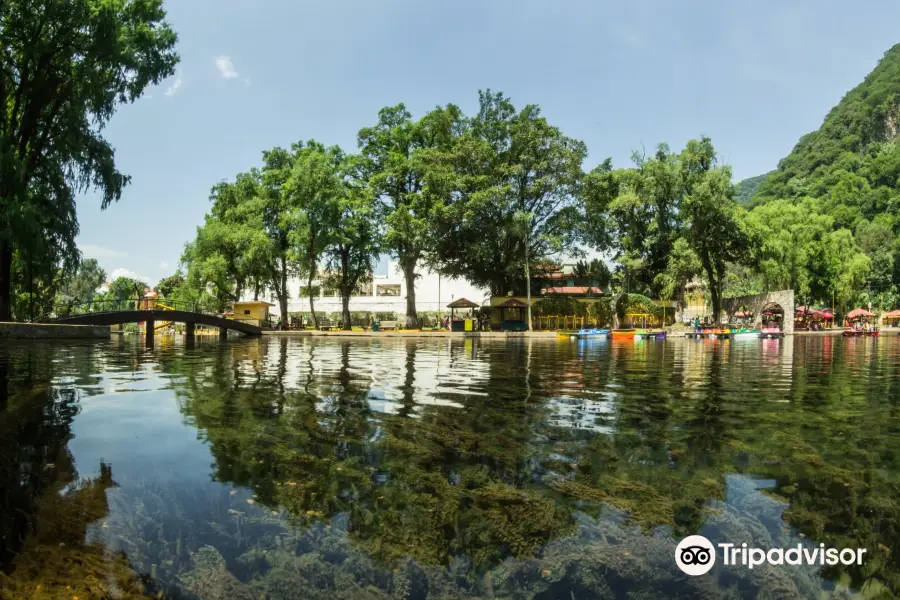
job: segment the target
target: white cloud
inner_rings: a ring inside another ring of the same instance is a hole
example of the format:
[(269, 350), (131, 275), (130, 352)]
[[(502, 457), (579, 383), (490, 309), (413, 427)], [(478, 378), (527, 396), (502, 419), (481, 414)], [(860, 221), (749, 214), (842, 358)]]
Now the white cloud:
[(88, 258), (98, 259), (128, 257), (127, 253), (90, 244), (82, 244), (79, 247), (84, 257)]
[(128, 269), (124, 268), (117, 268), (111, 272), (109, 277), (111, 282), (112, 281), (119, 277), (126, 277), (143, 281), (149, 284), (151, 280), (148, 276), (139, 275)]
[(231, 57), (222, 55), (224, 56), (215, 57), (215, 63), (222, 77), (226, 79), (233, 79), (238, 78), (239, 74), (235, 68)]
[(181, 71), (177, 70), (175, 74), (175, 78), (171, 84), (164, 93), (165, 95), (170, 97), (175, 95), (181, 87), (183, 82), (181, 75)]
[(169, 263), (165, 261), (162, 261), (159, 266), (160, 269), (166, 269), (169, 267)]

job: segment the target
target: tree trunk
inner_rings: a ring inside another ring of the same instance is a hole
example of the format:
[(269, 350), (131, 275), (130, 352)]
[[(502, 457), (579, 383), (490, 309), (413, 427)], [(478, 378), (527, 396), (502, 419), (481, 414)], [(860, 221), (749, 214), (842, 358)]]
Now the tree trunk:
[(315, 274), (313, 269), (310, 269), (308, 274), (307, 285), (307, 292), (311, 314), (311, 315), (315, 329), (318, 330), (319, 326), (318, 319), (314, 307), (314, 295), (312, 286), (312, 282)]
[(531, 300), (530, 277), (530, 272), (528, 250), (527, 244), (526, 242), (525, 255), (525, 271), (526, 277), (527, 309), (527, 330), (532, 331), (532, 313)]
[(612, 322), (611, 324), (613, 329), (618, 329), (620, 326), (617, 307), (620, 300), (625, 293), (624, 290), (620, 290), (612, 299), (611, 303), (612, 313)]
[(350, 301), (350, 295), (349, 291), (342, 295), (342, 329), (346, 331), (351, 331), (351, 318), (349, 305)]
[(280, 289), (278, 295), (282, 323), (286, 322), (288, 314), (288, 304), (287, 281), (287, 270), (284, 257), (281, 260), (280, 281)]
[(416, 262), (413, 260), (405, 260), (402, 265), (407, 289), (406, 302), (406, 314), (405, 329), (418, 329), (418, 321), (416, 308), (415, 291), (415, 270)]
[(342, 329), (348, 331), (352, 330), (349, 305), (352, 291), (355, 287), (355, 281), (351, 282), (349, 259), (349, 249), (342, 246), (340, 247), (341, 267), (341, 282), (340, 287), (342, 302)]
[(721, 300), (719, 296), (719, 286), (715, 271), (708, 257), (704, 257), (702, 260), (703, 266), (707, 274), (712, 302), (713, 318), (714, 325), (718, 325), (721, 308)]
[(11, 290), (12, 268), (12, 246), (7, 240), (6, 242), (0, 242), (0, 322), (5, 321), (11, 321)]

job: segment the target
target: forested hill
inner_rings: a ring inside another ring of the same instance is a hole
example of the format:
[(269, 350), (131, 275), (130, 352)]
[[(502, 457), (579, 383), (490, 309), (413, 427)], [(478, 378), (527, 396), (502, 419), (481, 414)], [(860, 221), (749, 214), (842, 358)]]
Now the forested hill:
[(842, 307), (871, 305), (880, 309), (892, 309), (900, 305), (900, 44), (887, 52), (874, 70), (830, 111), (819, 129), (802, 137), (791, 152), (765, 180), (747, 205), (749, 221), (755, 226), (762, 244), (757, 267), (764, 288), (790, 287), (805, 301), (837, 302)]
[[(832, 203), (856, 205), (871, 219), (873, 209), (884, 209), (889, 198), (895, 195), (900, 173), (900, 154), (894, 142), (900, 133), (900, 43), (887, 51), (877, 67), (830, 111), (819, 129), (802, 137), (791, 153), (780, 162), (778, 167), (760, 188), (755, 204), (776, 198), (820, 197), (829, 196)], [(855, 176), (845, 178), (848, 173)]]
[(756, 194), (762, 185), (773, 172), (769, 172), (758, 176), (748, 178), (741, 181), (735, 185), (735, 199), (739, 205), (744, 206), (749, 205), (751, 200)]

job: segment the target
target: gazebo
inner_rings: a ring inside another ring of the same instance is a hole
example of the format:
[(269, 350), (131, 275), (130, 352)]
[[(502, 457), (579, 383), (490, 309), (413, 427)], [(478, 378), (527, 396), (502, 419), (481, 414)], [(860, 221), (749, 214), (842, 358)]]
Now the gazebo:
[[(497, 306), (500, 310), (501, 331), (527, 331), (528, 327), (525, 319), (523, 315), (523, 310), (529, 306), (524, 302), (515, 298), (510, 298)], [(513, 311), (517, 319), (506, 319), (506, 311)]]
[(457, 320), (455, 317), (455, 309), (474, 309), (479, 307), (478, 304), (465, 298), (458, 298), (446, 306), (451, 309), (451, 331), (460, 331), (471, 330), (474, 328), (474, 324), (467, 328), (465, 320)]
[(849, 320), (856, 320), (865, 317), (870, 317), (874, 316), (873, 313), (861, 308), (856, 308), (847, 313), (846, 318)]

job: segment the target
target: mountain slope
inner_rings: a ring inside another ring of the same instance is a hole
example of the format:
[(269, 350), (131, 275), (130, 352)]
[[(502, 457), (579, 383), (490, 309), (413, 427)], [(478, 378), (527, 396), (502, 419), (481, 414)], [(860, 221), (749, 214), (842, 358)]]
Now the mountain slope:
[(876, 186), (887, 183), (891, 187), (897, 187), (897, 179), (892, 169), (878, 169), (879, 173), (894, 177), (886, 181), (873, 180), (864, 173), (859, 173), (861, 165), (850, 156), (855, 155), (864, 162), (872, 160), (883, 150), (878, 144), (895, 140), (900, 132), (900, 43), (888, 50), (875, 69), (857, 86), (845, 95), (841, 101), (830, 111), (819, 129), (802, 137), (789, 155), (782, 160), (776, 170), (760, 188), (761, 201), (767, 198), (790, 198), (803, 195), (822, 196), (830, 186), (826, 176), (837, 168), (860, 175)]
[(791, 152), (765, 180), (750, 201), (748, 218), (758, 233), (761, 245), (757, 269), (767, 289), (790, 288), (807, 301), (836, 302), (839, 309), (867, 305), (886, 310), (900, 307), (900, 44), (887, 51), (875, 69), (828, 113), (819, 129), (802, 137)]
[(750, 204), (751, 200), (757, 193), (761, 186), (774, 171), (745, 179), (735, 185), (735, 199), (739, 205), (747, 207)]

